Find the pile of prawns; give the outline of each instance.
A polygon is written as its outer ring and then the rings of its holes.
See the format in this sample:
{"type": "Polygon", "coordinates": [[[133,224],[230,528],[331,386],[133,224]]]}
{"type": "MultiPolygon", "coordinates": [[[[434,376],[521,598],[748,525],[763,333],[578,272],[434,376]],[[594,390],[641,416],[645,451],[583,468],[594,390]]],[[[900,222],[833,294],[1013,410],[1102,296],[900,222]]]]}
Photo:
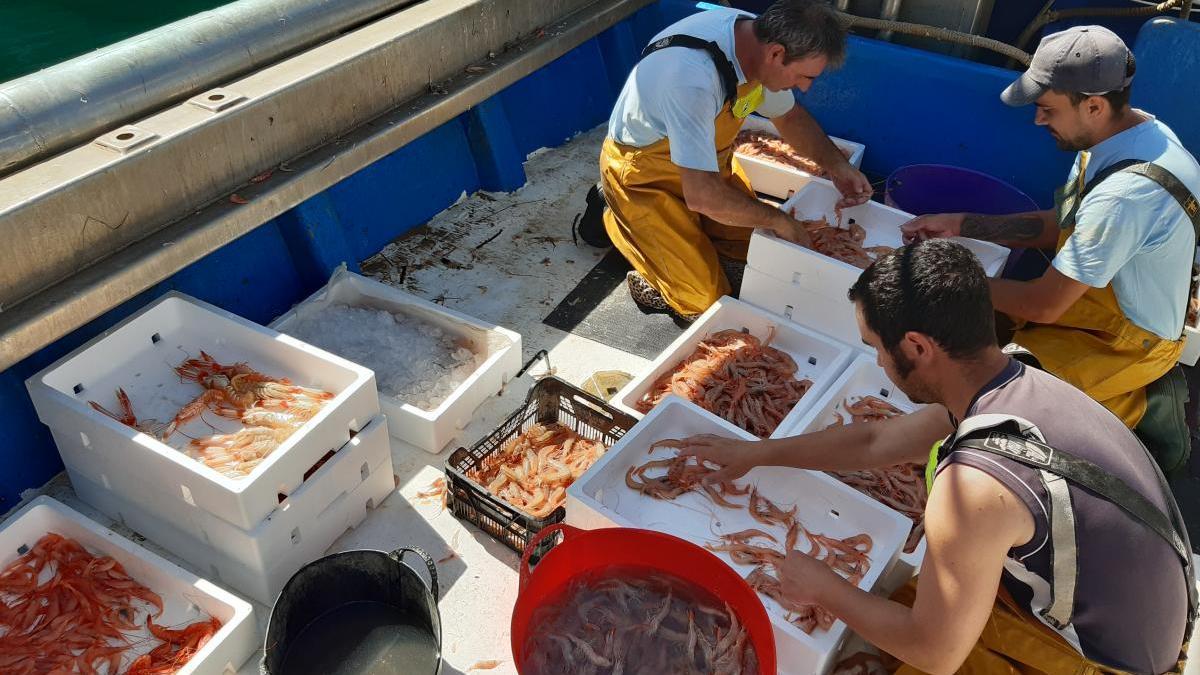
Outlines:
{"type": "MultiPolygon", "coordinates": [[[[778,579],[770,571],[796,547],[802,534],[809,544],[806,554],[825,563],[855,584],[861,581],[870,568],[869,554],[873,545],[871,537],[864,533],[841,539],[809,531],[797,518],[798,507],[784,510],[758,492],[755,486],[738,486],[730,480],[709,485],[703,479],[719,469],[690,456],[677,455],[670,458],[649,461],[639,466],[631,466],[626,474],[626,485],[631,489],[656,499],[672,500],[688,492],[700,490],[719,507],[734,509],[746,508],[753,519],[767,528],[779,528],[783,536],[758,528],[719,535],[719,539],[706,545],[710,551],[726,553],[734,563],[755,566],[745,579],[756,591],[774,600],[788,613],[787,620],[806,633],[832,628],[836,618],[819,605],[798,602],[785,595],[778,579]],[[647,472],[665,468],[665,475],[649,477],[647,472]],[[746,504],[734,503],[731,498],[746,497],[746,504]]],[[[681,449],[685,446],[681,440],[663,439],[651,445],[650,452],[659,447],[681,449]]]]}
{"type": "MultiPolygon", "coordinates": [[[[923,466],[911,463],[903,463],[881,468],[834,472],[828,472],[843,482],[908,517],[913,524],[905,544],[904,553],[913,552],[923,536],[923,518],[927,496],[923,466]]],[[[875,396],[870,395],[843,400],[840,407],[850,418],[850,424],[882,421],[905,415],[903,411],[875,396]]],[[[836,410],[832,413],[835,421],[825,428],[834,428],[846,424],[845,417],[836,410]]]]}
{"type": "Polygon", "coordinates": [[[326,402],[334,397],[333,393],[296,385],[286,378],[275,378],[256,371],[244,362],[224,365],[202,350],[199,358],[189,358],[173,369],[182,381],[198,384],[204,390],[165,424],[154,420],[138,420],[127,392],[118,387],[116,395],[120,412],[114,413],[95,401],[88,401],[92,408],[127,426],[166,442],[184,425],[208,412],[223,418],[241,422],[245,427],[234,432],[192,439],[187,446],[188,455],[230,478],[243,478],[317,413],[326,402]]]}
{"type": "Polygon", "coordinates": [[[524,511],[535,518],[544,519],[565,503],[567,488],[604,454],[606,447],[601,441],[584,438],[567,427],[557,424],[535,424],[505,443],[498,452],[488,457],[476,468],[467,473],[468,478],[483,486],[493,495],[524,511]]]}
{"type": "Polygon", "coordinates": [[[764,341],[749,333],[733,329],[726,329],[705,336],[690,355],[655,381],[635,406],[638,411],[647,413],[667,396],[673,394],[687,399],[762,439],[770,436],[795,405],[809,390],[813,383],[809,378],[797,379],[798,367],[794,359],[785,352],[770,345],[776,331],[773,325],[764,341]]]}
{"type": "Polygon", "coordinates": [[[211,616],[181,627],[160,626],[153,619],[163,614],[163,598],[132,578],[119,562],[110,557],[92,555],[84,546],[70,538],[50,531],[0,573],[0,672],[12,675],[77,672],[110,675],[157,675],[176,672],[222,628],[221,621],[211,616]]]}

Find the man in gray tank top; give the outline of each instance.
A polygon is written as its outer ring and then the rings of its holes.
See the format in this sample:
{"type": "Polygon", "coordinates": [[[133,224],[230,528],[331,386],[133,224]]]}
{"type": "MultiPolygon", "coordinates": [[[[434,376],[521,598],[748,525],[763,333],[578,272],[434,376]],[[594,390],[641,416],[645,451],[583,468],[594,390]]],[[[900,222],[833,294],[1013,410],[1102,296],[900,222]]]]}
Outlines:
{"type": "Polygon", "coordinates": [[[856,424],[793,438],[746,443],[700,436],[688,440],[685,452],[724,466],[709,481],[733,480],[759,464],[842,471],[930,461],[931,445],[944,441],[925,512],[926,552],[917,580],[891,600],[863,592],[821,563],[795,550],[776,567],[784,590],[796,601],[821,604],[865,639],[907,664],[897,672],[1048,673],[1167,673],[1177,668],[1188,622],[1188,584],[1194,584],[1172,544],[1121,507],[1091,491],[1003,455],[959,446],[977,430],[1004,427],[1093,466],[1107,479],[1116,478],[1164,515],[1176,507],[1153,460],[1122,421],[1081,391],[1051,375],[1013,360],[996,346],[986,275],[970,251],[948,240],[930,240],[899,249],[866,269],[849,293],[857,308],[863,342],[877,351],[879,366],[912,401],[931,404],[912,414],[880,422],[856,424]]]}

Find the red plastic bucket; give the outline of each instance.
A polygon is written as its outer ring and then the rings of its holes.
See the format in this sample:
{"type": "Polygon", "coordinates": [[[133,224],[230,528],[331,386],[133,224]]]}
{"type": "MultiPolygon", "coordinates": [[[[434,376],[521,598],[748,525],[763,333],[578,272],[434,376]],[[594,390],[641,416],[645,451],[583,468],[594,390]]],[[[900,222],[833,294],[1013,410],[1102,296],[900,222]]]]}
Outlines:
{"type": "Polygon", "coordinates": [[[527,547],[520,567],[520,589],[511,620],[511,647],[517,669],[521,673],[523,646],[531,630],[537,630],[531,623],[533,612],[549,599],[558,595],[573,579],[595,569],[621,565],[632,565],[654,569],[704,588],[729,606],[747,629],[758,659],[761,675],[775,675],[776,657],[773,629],[761,600],[740,575],[722,560],[703,548],[672,535],[635,528],[612,528],[584,530],[557,523],[540,531],[527,547]],[[531,573],[528,558],[544,538],[562,532],[563,540],[541,559],[531,573]]]}

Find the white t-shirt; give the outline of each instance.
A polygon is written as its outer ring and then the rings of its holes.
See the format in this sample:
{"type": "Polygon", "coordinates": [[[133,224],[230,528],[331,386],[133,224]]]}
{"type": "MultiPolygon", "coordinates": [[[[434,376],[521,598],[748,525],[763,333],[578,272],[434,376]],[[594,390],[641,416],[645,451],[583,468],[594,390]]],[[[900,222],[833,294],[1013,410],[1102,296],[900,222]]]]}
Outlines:
{"type": "MultiPolygon", "coordinates": [[[[707,51],[676,46],[659,50],[642,59],[633,69],[623,88],[610,117],[608,135],[618,143],[636,147],[645,147],[668,137],[672,162],[679,167],[712,172],[718,171],[715,143],[715,118],[725,103],[725,93],[719,72],[707,51]]],[[[732,63],[740,85],[747,81],[736,56],[734,45],[734,23],[739,17],[754,18],[752,14],[726,8],[714,8],[690,16],[668,27],[653,38],[652,42],[671,35],[684,34],[715,42],[732,63]]],[[[755,112],[766,117],[779,117],[791,110],[796,102],[791,90],[771,92],[764,88],[765,99],[755,112]]]]}

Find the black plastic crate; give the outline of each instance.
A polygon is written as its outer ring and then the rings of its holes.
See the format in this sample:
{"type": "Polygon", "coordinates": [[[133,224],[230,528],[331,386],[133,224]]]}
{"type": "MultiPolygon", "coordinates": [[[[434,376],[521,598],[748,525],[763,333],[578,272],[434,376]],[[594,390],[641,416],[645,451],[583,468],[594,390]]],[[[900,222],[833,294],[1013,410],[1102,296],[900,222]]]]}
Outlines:
{"type": "MultiPolygon", "coordinates": [[[[480,465],[485,458],[497,452],[508,442],[535,424],[559,424],[588,439],[600,441],[609,448],[637,422],[635,418],[610,406],[602,400],[557,378],[547,377],[533,386],[524,404],[492,432],[469,449],[460,447],[449,456],[445,470],[448,483],[447,505],[456,517],[470,522],[521,554],[530,540],[543,528],[562,521],[566,514],[562,505],[544,519],[535,518],[490,493],[482,486],[467,477],[467,473],[480,465]]],[[[537,559],[554,545],[551,538],[539,545],[532,558],[537,559]]]]}

